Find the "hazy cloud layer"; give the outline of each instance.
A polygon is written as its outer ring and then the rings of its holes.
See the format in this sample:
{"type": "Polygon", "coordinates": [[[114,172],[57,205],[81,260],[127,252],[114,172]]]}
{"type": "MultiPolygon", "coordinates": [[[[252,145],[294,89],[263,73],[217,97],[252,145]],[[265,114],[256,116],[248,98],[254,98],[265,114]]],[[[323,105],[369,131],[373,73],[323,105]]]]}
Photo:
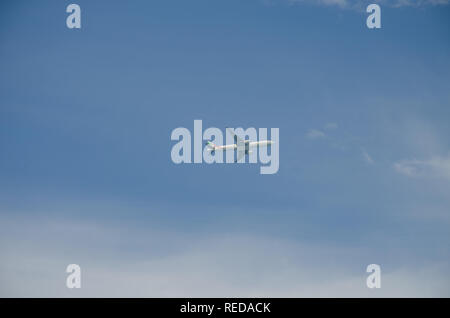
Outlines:
{"type": "Polygon", "coordinates": [[[377,258],[370,250],[299,242],[288,240],[244,234],[239,235],[223,233],[206,237],[199,235],[187,237],[180,233],[158,232],[153,229],[126,232],[127,224],[117,226],[78,222],[50,222],[34,219],[18,224],[8,221],[6,226],[17,229],[11,232],[2,225],[0,295],[4,297],[229,297],[312,297],[377,297],[450,296],[450,290],[446,264],[434,263],[418,266],[412,261],[403,260],[404,266],[382,266],[382,289],[374,290],[366,288],[366,267],[370,261],[376,262],[377,258]],[[81,265],[82,289],[67,289],[65,267],[72,262],[81,265]]]}
{"type": "Polygon", "coordinates": [[[375,0],[371,1],[367,0],[287,0],[293,4],[300,4],[305,3],[321,5],[330,6],[335,6],[343,8],[354,8],[361,9],[372,3],[375,3],[392,7],[403,7],[405,6],[416,7],[428,5],[448,5],[450,2],[450,0],[375,0]]]}

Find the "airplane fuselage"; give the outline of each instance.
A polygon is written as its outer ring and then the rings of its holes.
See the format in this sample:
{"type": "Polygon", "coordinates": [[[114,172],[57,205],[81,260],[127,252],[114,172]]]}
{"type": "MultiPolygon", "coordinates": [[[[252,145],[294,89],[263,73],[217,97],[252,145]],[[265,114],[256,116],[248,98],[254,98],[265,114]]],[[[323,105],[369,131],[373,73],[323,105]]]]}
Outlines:
{"type": "MultiPolygon", "coordinates": [[[[248,139],[243,142],[245,149],[246,154],[250,149],[258,147],[265,147],[271,145],[273,142],[270,140],[266,140],[250,142],[248,139]]],[[[234,150],[238,149],[238,145],[236,144],[228,144],[230,145],[216,146],[215,146],[210,149],[216,151],[220,150],[224,151],[229,150],[234,150]]]]}

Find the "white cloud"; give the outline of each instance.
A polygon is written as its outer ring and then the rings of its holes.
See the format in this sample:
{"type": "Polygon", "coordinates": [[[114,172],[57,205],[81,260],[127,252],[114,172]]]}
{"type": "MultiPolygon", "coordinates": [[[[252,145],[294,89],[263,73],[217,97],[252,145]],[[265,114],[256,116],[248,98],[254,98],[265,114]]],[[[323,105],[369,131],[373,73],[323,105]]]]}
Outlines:
{"type": "Polygon", "coordinates": [[[307,138],[311,139],[315,139],[322,138],[326,136],[325,133],[319,130],[315,129],[310,129],[307,134],[307,138]]]}
{"type": "Polygon", "coordinates": [[[327,123],[326,125],[325,123],[324,129],[329,130],[337,129],[338,128],[338,124],[336,123],[327,123]]]}
{"type": "Polygon", "coordinates": [[[397,172],[411,177],[441,177],[450,179],[450,156],[445,157],[439,156],[435,156],[431,158],[426,160],[410,159],[412,160],[402,160],[394,163],[394,167],[397,172]]]}
{"type": "Polygon", "coordinates": [[[361,149],[363,157],[368,164],[373,164],[375,163],[373,159],[367,152],[365,149],[361,149]]]}

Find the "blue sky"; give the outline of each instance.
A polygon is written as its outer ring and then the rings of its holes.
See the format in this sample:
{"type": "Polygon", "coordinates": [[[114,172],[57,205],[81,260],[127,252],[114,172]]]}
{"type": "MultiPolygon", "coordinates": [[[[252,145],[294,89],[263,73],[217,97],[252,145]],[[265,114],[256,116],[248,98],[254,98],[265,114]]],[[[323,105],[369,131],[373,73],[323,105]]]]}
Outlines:
{"type": "Polygon", "coordinates": [[[67,1],[11,1],[0,4],[0,244],[1,296],[310,296],[449,296],[450,226],[450,7],[447,1],[412,1],[382,2],[382,29],[370,31],[366,26],[365,1],[194,1],[77,1],[82,11],[82,30],[70,30],[65,25],[67,1]],[[280,169],[276,175],[259,175],[259,165],[174,165],[170,158],[172,129],[182,126],[193,130],[193,120],[202,118],[204,127],[276,127],[280,129],[280,169]],[[84,284],[80,291],[65,289],[65,267],[71,263],[81,264],[84,284]],[[381,264],[383,288],[369,291],[365,285],[367,264],[381,264]]]}

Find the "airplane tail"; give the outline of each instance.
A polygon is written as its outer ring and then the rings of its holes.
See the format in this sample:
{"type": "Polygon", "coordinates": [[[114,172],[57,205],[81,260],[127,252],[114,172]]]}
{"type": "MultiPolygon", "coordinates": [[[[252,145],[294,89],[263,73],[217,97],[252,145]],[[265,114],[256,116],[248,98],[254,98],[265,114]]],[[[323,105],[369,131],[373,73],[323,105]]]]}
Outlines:
{"type": "Polygon", "coordinates": [[[216,145],[210,141],[206,141],[206,144],[211,151],[214,151],[216,147],[216,145]]]}

